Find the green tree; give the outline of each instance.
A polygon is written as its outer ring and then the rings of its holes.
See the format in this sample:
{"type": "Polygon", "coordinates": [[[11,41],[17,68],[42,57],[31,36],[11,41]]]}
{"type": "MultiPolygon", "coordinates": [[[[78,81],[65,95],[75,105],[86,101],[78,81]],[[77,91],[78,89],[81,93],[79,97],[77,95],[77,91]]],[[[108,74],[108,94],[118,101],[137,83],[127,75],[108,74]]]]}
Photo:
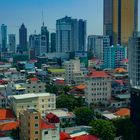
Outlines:
{"type": "Polygon", "coordinates": [[[93,119],[94,115],[94,111],[87,107],[78,107],[80,108],[76,108],[74,112],[76,116],[76,124],[79,125],[89,125],[89,124],[93,119]]]}
{"type": "Polygon", "coordinates": [[[107,120],[103,120],[99,119],[100,120],[95,120],[91,122],[92,130],[91,129],[91,134],[98,136],[100,138],[102,139],[100,140],[114,140],[115,136],[115,133],[116,129],[112,122],[107,120]]]}
{"type": "Polygon", "coordinates": [[[136,138],[135,139],[136,135],[136,129],[135,125],[131,122],[130,118],[126,117],[128,118],[121,118],[113,120],[114,125],[116,128],[117,136],[122,136],[124,140],[135,140],[136,138]]]}
{"type": "Polygon", "coordinates": [[[75,108],[76,100],[74,96],[72,95],[68,95],[62,94],[58,96],[56,100],[56,107],[59,108],[66,108],[70,111],[71,111],[75,108]]]}

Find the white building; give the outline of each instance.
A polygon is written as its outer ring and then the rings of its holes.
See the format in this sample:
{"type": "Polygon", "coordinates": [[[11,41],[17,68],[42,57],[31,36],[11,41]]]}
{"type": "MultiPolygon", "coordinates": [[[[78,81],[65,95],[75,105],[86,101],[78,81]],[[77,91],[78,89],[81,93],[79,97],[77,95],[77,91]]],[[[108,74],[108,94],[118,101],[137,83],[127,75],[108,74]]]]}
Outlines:
{"type": "Polygon", "coordinates": [[[81,66],[80,61],[81,60],[78,59],[74,60],[66,61],[64,65],[65,65],[65,77],[66,83],[71,84],[69,85],[74,85],[83,84],[84,80],[84,75],[80,68],[81,66]]]}
{"type": "Polygon", "coordinates": [[[46,110],[51,110],[56,109],[56,98],[55,94],[45,93],[30,93],[32,94],[17,95],[9,96],[8,99],[9,97],[9,102],[10,106],[18,118],[19,114],[19,112],[20,112],[29,108],[33,108],[40,112],[42,117],[43,116],[44,116],[46,112],[46,110]]]}
{"type": "Polygon", "coordinates": [[[111,97],[111,79],[109,75],[103,71],[98,71],[94,70],[88,74],[85,78],[85,83],[86,87],[85,92],[86,101],[88,104],[95,103],[100,103],[98,102],[104,103],[108,103],[110,101],[111,97]]]}

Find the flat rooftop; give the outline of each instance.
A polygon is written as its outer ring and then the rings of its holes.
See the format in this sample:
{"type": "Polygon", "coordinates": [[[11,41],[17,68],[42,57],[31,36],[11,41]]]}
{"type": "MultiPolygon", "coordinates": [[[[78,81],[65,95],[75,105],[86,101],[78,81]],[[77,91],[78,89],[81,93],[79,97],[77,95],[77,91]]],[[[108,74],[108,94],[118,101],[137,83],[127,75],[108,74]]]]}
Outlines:
{"type": "Polygon", "coordinates": [[[16,100],[23,99],[34,98],[38,97],[42,97],[54,95],[55,94],[45,93],[28,93],[30,94],[17,95],[7,96],[10,98],[15,98],[16,100]]]}
{"type": "Polygon", "coordinates": [[[54,110],[48,111],[48,113],[52,113],[57,116],[60,117],[74,117],[75,116],[72,112],[64,111],[66,110],[56,109],[58,110],[54,110]]]}

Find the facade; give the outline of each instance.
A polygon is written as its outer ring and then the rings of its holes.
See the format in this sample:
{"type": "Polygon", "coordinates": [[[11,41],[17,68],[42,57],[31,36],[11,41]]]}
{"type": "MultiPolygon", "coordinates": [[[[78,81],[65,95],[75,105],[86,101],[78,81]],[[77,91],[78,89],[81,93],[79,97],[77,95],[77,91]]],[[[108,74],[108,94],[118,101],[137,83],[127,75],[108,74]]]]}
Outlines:
{"type": "Polygon", "coordinates": [[[34,109],[29,109],[27,110],[22,112],[21,111],[19,116],[20,126],[19,125],[20,133],[20,139],[23,140],[29,140],[27,139],[34,140],[39,140],[41,139],[40,124],[41,126],[40,121],[41,117],[39,112],[34,109]]]}
{"type": "Polygon", "coordinates": [[[20,127],[20,139],[23,140],[28,140],[26,139],[35,140],[47,140],[45,139],[52,140],[57,140],[61,139],[59,137],[59,121],[58,119],[57,124],[54,120],[51,124],[49,121],[49,120],[44,119],[44,121],[41,117],[39,112],[34,109],[30,109],[32,108],[25,110],[21,112],[19,118],[20,124],[19,129],[20,127]]]}
{"type": "Polygon", "coordinates": [[[124,46],[128,45],[129,38],[132,37],[133,33],[134,32],[138,30],[138,0],[114,0],[104,0],[104,35],[109,35],[111,39],[112,40],[111,45],[114,44],[112,45],[120,44],[124,46]]]}
{"type": "Polygon", "coordinates": [[[85,78],[85,83],[86,87],[85,92],[86,101],[88,104],[95,103],[100,103],[98,102],[105,103],[109,103],[109,102],[111,99],[111,78],[108,74],[103,71],[98,71],[94,70],[88,74],[85,78]]]}
{"type": "Polygon", "coordinates": [[[91,52],[92,52],[93,56],[98,59],[103,60],[103,56],[104,48],[108,47],[109,45],[110,47],[110,40],[109,36],[94,35],[90,35],[89,37],[88,35],[88,51],[91,52]]]}
{"type": "Polygon", "coordinates": [[[109,46],[105,48],[104,47],[103,58],[103,68],[105,69],[107,68],[112,69],[119,68],[121,65],[121,61],[127,58],[127,48],[119,45],[115,46],[109,46]]]}
{"type": "Polygon", "coordinates": [[[139,119],[140,113],[140,107],[139,109],[140,103],[140,69],[139,71],[140,65],[140,52],[139,54],[140,50],[140,35],[136,33],[137,34],[134,34],[133,38],[130,39],[129,48],[128,56],[129,60],[129,71],[130,85],[131,101],[131,118],[135,124],[136,124],[139,129],[140,129],[139,124],[140,126],[140,117],[139,119]]]}
{"type": "Polygon", "coordinates": [[[81,66],[80,61],[81,60],[78,59],[74,60],[66,61],[64,65],[66,66],[64,66],[65,68],[65,77],[66,83],[72,85],[77,85],[85,83],[84,82],[84,75],[82,71],[81,70],[81,66]]]}
{"type": "Polygon", "coordinates": [[[29,46],[30,50],[33,50],[35,57],[37,56],[41,56],[47,53],[48,51],[47,44],[47,40],[46,35],[37,34],[39,35],[33,34],[35,35],[30,35],[29,38],[29,46]]]}
{"type": "Polygon", "coordinates": [[[56,33],[51,33],[51,52],[56,52],[56,33]]]}
{"type": "Polygon", "coordinates": [[[44,93],[46,88],[45,86],[46,84],[42,82],[37,78],[30,78],[30,79],[26,81],[26,93],[44,93]]]}
{"type": "Polygon", "coordinates": [[[72,19],[71,17],[67,17],[67,16],[63,18],[56,21],[56,51],[59,52],[68,52],[81,51],[85,51],[86,49],[86,21],[85,21],[81,19],[82,20],[72,19]]]}
{"type": "Polygon", "coordinates": [[[28,47],[27,46],[27,29],[24,24],[22,24],[19,30],[19,46],[18,51],[22,53],[25,52],[27,52],[28,47]]]}
{"type": "Polygon", "coordinates": [[[44,52],[48,53],[49,51],[49,32],[46,26],[44,26],[44,22],[41,28],[41,38],[42,42],[41,46],[44,46],[44,52]]]}
{"type": "Polygon", "coordinates": [[[9,34],[8,37],[9,47],[9,51],[15,53],[16,51],[16,35],[14,34],[9,34]]]}
{"type": "Polygon", "coordinates": [[[51,110],[56,108],[56,98],[54,94],[44,93],[29,93],[31,94],[17,95],[9,96],[9,102],[10,106],[18,118],[20,112],[29,108],[34,108],[38,111],[40,112],[41,116],[44,116],[46,112],[46,110],[51,110]]]}
{"type": "Polygon", "coordinates": [[[1,26],[1,50],[2,52],[6,52],[7,50],[7,26],[3,24],[1,26]]]}

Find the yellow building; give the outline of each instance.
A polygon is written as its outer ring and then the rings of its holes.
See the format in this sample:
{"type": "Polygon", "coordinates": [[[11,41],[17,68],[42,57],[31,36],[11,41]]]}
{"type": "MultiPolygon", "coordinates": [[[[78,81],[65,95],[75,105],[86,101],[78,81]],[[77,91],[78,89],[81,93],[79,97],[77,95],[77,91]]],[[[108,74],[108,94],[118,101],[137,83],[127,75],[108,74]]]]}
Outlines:
{"type": "Polygon", "coordinates": [[[124,46],[127,46],[129,39],[133,34],[134,32],[138,30],[138,0],[104,0],[104,35],[108,35],[110,36],[112,40],[111,39],[111,44],[117,45],[115,44],[120,44],[124,46]]]}
{"type": "Polygon", "coordinates": [[[56,98],[55,94],[45,93],[32,93],[28,94],[18,95],[9,96],[9,98],[10,106],[18,118],[20,112],[29,108],[33,108],[40,112],[41,116],[44,116],[46,114],[46,110],[51,110],[56,108],[56,98]]]}
{"type": "Polygon", "coordinates": [[[41,140],[40,122],[41,118],[40,115],[39,111],[38,113],[35,109],[31,109],[24,111],[19,114],[19,118],[20,124],[19,126],[20,130],[20,140],[29,140],[27,139],[34,140],[41,140]]]}

